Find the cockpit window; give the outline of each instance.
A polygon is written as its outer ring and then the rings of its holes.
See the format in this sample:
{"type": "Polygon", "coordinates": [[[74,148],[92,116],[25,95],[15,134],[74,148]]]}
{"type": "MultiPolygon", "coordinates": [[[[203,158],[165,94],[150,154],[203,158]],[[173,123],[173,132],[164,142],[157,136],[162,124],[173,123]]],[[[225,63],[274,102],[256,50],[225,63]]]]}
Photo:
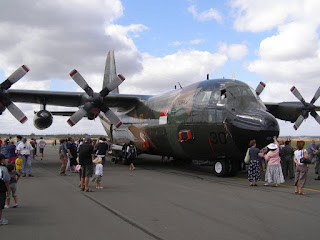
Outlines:
{"type": "Polygon", "coordinates": [[[221,92],[221,100],[228,98],[227,97],[227,93],[225,89],[222,89],[221,92]]]}
{"type": "Polygon", "coordinates": [[[228,87],[227,89],[227,93],[229,93],[229,96],[235,98],[242,96],[243,97],[255,97],[250,89],[250,88],[243,86],[237,86],[235,87],[228,87]]]}
{"type": "Polygon", "coordinates": [[[210,91],[203,91],[199,93],[199,95],[198,100],[202,103],[208,104],[207,103],[209,102],[212,92],[210,91]]]}

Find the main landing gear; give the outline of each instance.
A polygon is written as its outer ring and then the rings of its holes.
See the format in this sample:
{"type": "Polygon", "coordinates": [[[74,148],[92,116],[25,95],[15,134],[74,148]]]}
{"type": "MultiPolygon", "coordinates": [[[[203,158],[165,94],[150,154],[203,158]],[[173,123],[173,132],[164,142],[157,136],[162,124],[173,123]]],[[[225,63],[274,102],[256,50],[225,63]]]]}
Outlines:
{"type": "Polygon", "coordinates": [[[214,162],[213,169],[215,174],[219,177],[234,176],[238,171],[240,166],[239,165],[236,161],[229,159],[222,158],[220,159],[216,159],[214,162]]]}

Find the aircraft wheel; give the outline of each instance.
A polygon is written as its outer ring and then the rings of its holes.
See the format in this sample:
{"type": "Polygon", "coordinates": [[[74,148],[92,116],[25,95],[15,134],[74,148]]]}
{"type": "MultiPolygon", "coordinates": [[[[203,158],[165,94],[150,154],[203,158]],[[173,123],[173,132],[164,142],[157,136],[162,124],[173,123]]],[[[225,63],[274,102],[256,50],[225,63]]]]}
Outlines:
{"type": "Polygon", "coordinates": [[[214,163],[214,170],[215,174],[219,177],[223,177],[228,175],[229,173],[229,165],[227,161],[223,160],[216,160],[214,163]]]}
{"type": "Polygon", "coordinates": [[[240,162],[235,161],[231,161],[230,167],[231,167],[229,176],[236,176],[241,167],[240,164],[240,162]]]}

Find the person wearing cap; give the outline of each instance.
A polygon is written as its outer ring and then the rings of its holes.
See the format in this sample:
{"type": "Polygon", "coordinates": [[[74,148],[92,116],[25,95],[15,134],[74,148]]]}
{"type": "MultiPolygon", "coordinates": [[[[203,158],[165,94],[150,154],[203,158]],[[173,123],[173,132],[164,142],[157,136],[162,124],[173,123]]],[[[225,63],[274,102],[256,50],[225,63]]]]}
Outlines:
{"type": "Polygon", "coordinates": [[[281,160],[279,154],[279,150],[280,148],[275,135],[273,138],[275,143],[271,143],[267,146],[268,150],[266,154],[264,154],[264,158],[267,162],[268,166],[265,175],[265,180],[267,183],[263,185],[265,186],[269,186],[272,182],[274,186],[279,186],[277,185],[284,182],[284,177],[282,171],[281,164],[281,160]]]}
{"type": "Polygon", "coordinates": [[[288,177],[293,180],[294,176],[293,161],[294,151],[292,147],[290,145],[290,140],[286,140],[285,142],[285,146],[280,150],[281,162],[283,173],[283,174],[285,178],[288,177]]]}
{"type": "Polygon", "coordinates": [[[6,197],[10,195],[10,189],[9,184],[10,180],[10,176],[7,169],[4,164],[5,162],[5,157],[4,155],[0,153],[0,225],[4,225],[8,224],[8,222],[7,220],[2,218],[2,209],[4,209],[6,198],[6,197]]]}
{"type": "Polygon", "coordinates": [[[22,142],[18,145],[16,149],[18,154],[21,154],[23,159],[23,167],[22,171],[23,173],[23,177],[25,177],[28,170],[28,175],[29,177],[33,177],[32,173],[31,172],[31,157],[33,153],[33,148],[29,142],[27,142],[27,138],[22,138],[22,142]]]}
{"type": "Polygon", "coordinates": [[[93,173],[93,164],[92,160],[94,156],[94,149],[91,143],[91,137],[87,136],[85,139],[84,143],[80,145],[79,150],[79,163],[81,166],[81,176],[80,189],[81,191],[92,192],[88,185],[89,185],[89,178],[92,177],[93,173]]]}
{"type": "Polygon", "coordinates": [[[302,158],[309,159],[309,155],[306,149],[304,149],[305,142],[303,141],[297,141],[296,145],[297,149],[294,153],[294,162],[296,163],[295,180],[295,185],[294,183],[295,189],[295,193],[300,195],[304,195],[303,188],[307,179],[308,165],[304,163],[300,163],[302,158]]]}

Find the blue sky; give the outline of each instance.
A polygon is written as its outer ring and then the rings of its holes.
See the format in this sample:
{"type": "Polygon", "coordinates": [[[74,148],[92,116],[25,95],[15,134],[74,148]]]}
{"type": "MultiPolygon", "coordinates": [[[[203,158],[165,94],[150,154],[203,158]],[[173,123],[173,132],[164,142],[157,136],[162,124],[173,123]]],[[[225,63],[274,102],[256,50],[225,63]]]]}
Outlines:
{"type": "MultiPolygon", "coordinates": [[[[55,1],[35,0],[32,5],[22,0],[14,0],[0,2],[0,77],[4,79],[22,64],[28,65],[31,71],[11,88],[20,89],[37,89],[59,91],[82,91],[69,76],[69,72],[75,68],[82,74],[95,91],[100,91],[106,55],[110,48],[114,48],[118,73],[122,73],[127,79],[119,88],[122,93],[158,94],[171,90],[178,81],[184,86],[205,79],[208,72],[211,78],[231,78],[234,71],[235,78],[245,82],[255,88],[261,80],[268,85],[261,96],[262,100],[268,102],[297,101],[289,89],[295,84],[307,101],[310,101],[320,84],[319,75],[320,55],[319,32],[320,18],[317,10],[320,9],[320,3],[312,0],[268,0],[235,0],[223,1],[195,0],[157,1],[139,0],[135,1],[123,0],[99,0],[89,1],[81,0],[55,1]]],[[[66,122],[66,118],[55,117],[53,126],[46,130],[47,133],[60,132],[78,133],[85,131],[100,134],[103,130],[99,123],[93,124],[85,119],[71,129],[66,122]]],[[[282,135],[320,135],[320,127],[313,118],[309,117],[297,131],[293,131],[293,124],[279,121],[282,135]]],[[[6,110],[0,119],[1,126],[11,131],[43,133],[34,128],[31,121],[22,126],[17,125],[11,115],[6,110]]],[[[34,111],[40,108],[36,105],[18,104],[31,120],[34,111]]],[[[61,108],[50,107],[49,110],[60,110],[61,108]]]]}

